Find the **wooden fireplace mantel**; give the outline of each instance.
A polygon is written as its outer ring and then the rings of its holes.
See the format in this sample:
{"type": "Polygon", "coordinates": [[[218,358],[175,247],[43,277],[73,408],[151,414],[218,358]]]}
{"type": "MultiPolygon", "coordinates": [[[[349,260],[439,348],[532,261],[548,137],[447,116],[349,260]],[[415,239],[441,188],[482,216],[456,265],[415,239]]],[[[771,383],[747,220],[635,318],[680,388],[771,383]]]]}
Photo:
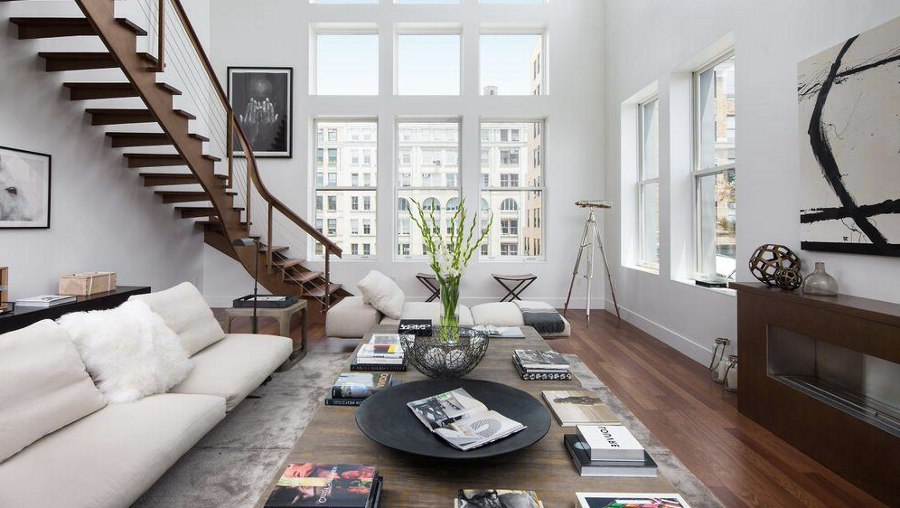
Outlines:
{"type": "MultiPolygon", "coordinates": [[[[900,365],[900,305],[845,295],[834,297],[805,296],[799,292],[790,292],[755,283],[731,283],[738,294],[738,351],[740,356],[738,410],[807,454],[891,506],[900,506],[900,437],[806,393],[780,380],[773,369],[769,355],[778,334],[801,337],[800,342],[817,344],[814,348],[845,348],[852,356],[858,353],[900,365]]],[[[782,358],[792,356],[782,352],[782,358]]]]}

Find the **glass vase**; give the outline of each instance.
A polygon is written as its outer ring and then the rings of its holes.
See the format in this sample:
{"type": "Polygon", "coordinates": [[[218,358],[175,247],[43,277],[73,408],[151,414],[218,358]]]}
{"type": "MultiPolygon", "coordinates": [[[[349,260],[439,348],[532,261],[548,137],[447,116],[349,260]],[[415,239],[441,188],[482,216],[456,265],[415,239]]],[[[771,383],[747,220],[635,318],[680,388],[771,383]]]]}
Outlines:
{"type": "MultiPolygon", "coordinates": [[[[449,278],[444,280],[440,280],[440,295],[441,303],[440,326],[442,330],[451,330],[459,327],[459,311],[458,307],[459,297],[459,286],[460,282],[459,278],[449,278]]],[[[446,341],[455,340],[455,334],[445,334],[448,336],[440,337],[446,341]]]]}
{"type": "Polygon", "coordinates": [[[828,296],[838,296],[838,283],[832,276],[825,271],[825,262],[815,262],[815,269],[811,274],[807,276],[803,283],[803,293],[807,295],[828,296]]]}

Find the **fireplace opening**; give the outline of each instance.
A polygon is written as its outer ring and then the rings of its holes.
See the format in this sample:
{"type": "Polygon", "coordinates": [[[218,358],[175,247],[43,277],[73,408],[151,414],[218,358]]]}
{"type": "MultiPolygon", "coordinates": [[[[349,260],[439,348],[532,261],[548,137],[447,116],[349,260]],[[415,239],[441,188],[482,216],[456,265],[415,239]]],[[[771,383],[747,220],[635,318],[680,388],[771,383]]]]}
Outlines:
{"type": "Polygon", "coordinates": [[[890,433],[900,438],[900,364],[812,338],[783,328],[769,326],[767,332],[767,370],[770,377],[805,394],[890,433]]]}

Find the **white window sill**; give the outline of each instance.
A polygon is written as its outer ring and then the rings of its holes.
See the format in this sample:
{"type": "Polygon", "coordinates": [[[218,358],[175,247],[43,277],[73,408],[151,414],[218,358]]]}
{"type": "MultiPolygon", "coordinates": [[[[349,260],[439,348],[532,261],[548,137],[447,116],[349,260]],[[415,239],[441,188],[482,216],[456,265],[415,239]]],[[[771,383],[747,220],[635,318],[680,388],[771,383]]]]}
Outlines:
{"type": "Polygon", "coordinates": [[[623,265],[624,268],[633,270],[653,275],[659,275],[659,268],[652,268],[647,266],[637,265],[623,265]]]}
{"type": "Polygon", "coordinates": [[[703,290],[710,291],[721,294],[727,296],[736,297],[737,293],[735,290],[727,288],[718,288],[708,287],[697,285],[693,279],[683,279],[673,278],[672,281],[703,290]]]}

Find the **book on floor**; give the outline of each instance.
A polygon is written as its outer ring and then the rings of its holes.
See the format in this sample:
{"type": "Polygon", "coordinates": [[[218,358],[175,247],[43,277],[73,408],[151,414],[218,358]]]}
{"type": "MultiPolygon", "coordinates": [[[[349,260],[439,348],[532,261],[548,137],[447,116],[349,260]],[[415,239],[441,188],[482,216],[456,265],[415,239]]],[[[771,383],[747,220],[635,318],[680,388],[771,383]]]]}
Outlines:
{"type": "Polygon", "coordinates": [[[565,434],[564,442],[576,468],[581,476],[610,476],[633,477],[657,477],[657,465],[645,450],[641,460],[592,460],[589,455],[590,447],[576,434],[565,434]]]}
{"type": "Polygon", "coordinates": [[[30,297],[20,299],[15,302],[17,307],[38,307],[47,308],[76,301],[76,297],[67,295],[42,295],[38,296],[30,297]]]}
{"type": "Polygon", "coordinates": [[[538,370],[569,370],[570,366],[567,360],[558,353],[550,350],[520,350],[518,349],[513,352],[523,368],[538,370]]]}
{"type": "Polygon", "coordinates": [[[580,508],[690,508],[684,499],[676,493],[618,493],[600,492],[598,493],[576,493],[580,508]]]}
{"type": "Polygon", "coordinates": [[[458,491],[454,506],[456,508],[500,508],[504,507],[527,508],[543,508],[543,504],[539,499],[536,493],[532,491],[516,490],[500,490],[496,489],[488,490],[478,490],[462,489],[458,491]]]}
{"type": "Polygon", "coordinates": [[[587,445],[591,460],[642,460],[644,456],[644,448],[624,425],[577,425],[578,437],[587,445]]]}
{"type": "Polygon", "coordinates": [[[376,373],[353,372],[349,373],[341,373],[332,387],[331,398],[353,398],[364,399],[379,391],[392,386],[394,382],[390,373],[376,373]]]}
{"type": "Polygon", "coordinates": [[[585,390],[563,390],[559,391],[543,391],[542,396],[550,407],[554,415],[562,427],[574,427],[579,424],[608,425],[621,423],[618,418],[599,398],[595,393],[585,390]]]}
{"type": "Polygon", "coordinates": [[[537,380],[541,381],[554,380],[571,380],[572,376],[571,372],[567,370],[559,370],[555,371],[545,370],[532,370],[523,368],[519,362],[517,357],[513,355],[512,360],[514,366],[521,379],[526,380],[537,380]]]}
{"type": "Polygon", "coordinates": [[[265,508],[305,508],[309,507],[338,508],[374,508],[377,504],[381,481],[374,466],[350,464],[295,463],[288,465],[265,504],[265,508]]]}
{"type": "Polygon", "coordinates": [[[524,429],[524,425],[487,408],[484,404],[473,397],[463,387],[451,391],[407,403],[417,418],[434,433],[456,448],[465,451],[479,447],[511,435],[524,429]]]}

